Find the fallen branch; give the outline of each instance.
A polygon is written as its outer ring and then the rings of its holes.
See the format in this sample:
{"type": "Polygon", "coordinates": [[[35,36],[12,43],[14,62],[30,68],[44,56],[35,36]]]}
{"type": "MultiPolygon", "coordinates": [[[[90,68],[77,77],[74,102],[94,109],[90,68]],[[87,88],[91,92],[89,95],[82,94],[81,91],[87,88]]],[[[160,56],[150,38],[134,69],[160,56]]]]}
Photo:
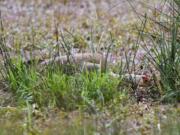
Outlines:
{"type": "Polygon", "coordinates": [[[66,64],[68,64],[68,62],[72,63],[72,64],[84,66],[86,69],[90,69],[94,68],[98,69],[99,67],[102,71],[103,70],[105,65],[104,66],[105,60],[105,59],[103,55],[99,53],[78,53],[72,56],[71,54],[69,57],[65,55],[66,56],[60,56],[58,57],[45,60],[39,64],[45,66],[45,65],[49,65],[53,63],[65,65],[66,64]],[[81,64],[84,63],[84,65],[81,64]]]}

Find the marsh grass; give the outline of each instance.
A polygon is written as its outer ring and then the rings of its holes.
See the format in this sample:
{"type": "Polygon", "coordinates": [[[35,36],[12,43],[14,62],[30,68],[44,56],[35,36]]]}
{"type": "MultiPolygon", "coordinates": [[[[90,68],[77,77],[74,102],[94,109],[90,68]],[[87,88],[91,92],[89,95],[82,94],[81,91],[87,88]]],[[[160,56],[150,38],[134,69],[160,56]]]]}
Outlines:
{"type": "Polygon", "coordinates": [[[153,17],[144,16],[144,22],[147,22],[145,29],[146,30],[141,33],[142,38],[143,46],[147,53],[147,57],[150,62],[160,74],[160,81],[158,89],[162,95],[162,96],[161,100],[164,101],[169,102],[173,102],[180,101],[180,84],[179,86],[180,78],[180,50],[179,45],[180,47],[179,36],[179,26],[180,22],[179,17],[179,8],[178,1],[174,1],[170,0],[171,1],[165,1],[165,6],[169,6],[169,13],[163,13],[163,11],[158,11],[159,17],[155,16],[155,20],[153,17]],[[150,43],[152,46],[150,50],[148,46],[150,43]],[[148,28],[148,24],[152,26],[154,26],[150,28],[148,28]]]}
{"type": "MultiPolygon", "coordinates": [[[[53,63],[43,68],[43,70],[39,69],[38,62],[34,62],[30,64],[24,63],[22,56],[19,56],[19,58],[14,60],[9,57],[11,56],[3,56],[3,60],[4,64],[2,72],[4,79],[8,85],[9,89],[13,92],[19,104],[26,105],[26,103],[31,104],[36,104],[40,107],[47,107],[45,106],[62,108],[65,110],[72,110],[80,108],[95,110],[102,107],[109,102],[114,100],[116,98],[118,99],[121,94],[117,91],[120,80],[113,78],[107,73],[101,73],[97,71],[89,72],[76,72],[76,67],[73,63],[69,63],[66,65],[60,65],[53,63]]],[[[1,45],[2,53],[6,48],[6,43],[1,41],[1,45]]],[[[0,40],[2,41],[2,35],[0,40]]]]}
{"type": "MultiPolygon", "coordinates": [[[[109,73],[107,66],[107,59],[113,45],[113,38],[111,34],[110,41],[106,55],[106,59],[105,68],[106,72],[92,71],[82,72],[78,70],[78,66],[72,62],[68,62],[68,63],[64,65],[58,64],[53,61],[48,65],[44,65],[44,67],[39,66],[37,61],[31,60],[25,61],[23,55],[17,53],[18,58],[14,58],[10,56],[8,48],[6,44],[6,38],[2,18],[0,17],[1,28],[0,35],[0,47],[1,53],[3,60],[3,64],[1,68],[1,75],[6,83],[9,91],[11,91],[16,98],[16,100],[19,105],[36,104],[40,107],[57,107],[61,108],[65,110],[74,110],[79,108],[90,111],[95,112],[98,108],[102,108],[106,105],[111,104],[115,101],[116,102],[120,102],[125,98],[125,94],[123,90],[119,91],[119,85],[123,80],[120,78],[113,78],[109,73]]],[[[68,31],[64,32],[60,31],[59,32],[56,26],[55,38],[56,36],[56,48],[55,52],[59,56],[61,51],[67,55],[67,57],[72,56],[71,49],[75,43],[76,46],[77,42],[81,42],[82,37],[74,36],[75,35],[68,31]]],[[[33,37],[33,46],[35,46],[35,37],[33,37]]],[[[56,54],[55,55],[51,55],[55,60],[56,54]]],[[[90,45],[91,48],[95,46],[94,45],[90,45]]],[[[83,43],[78,43],[80,45],[83,43]]]]}
{"type": "Polygon", "coordinates": [[[30,103],[36,103],[41,106],[56,106],[66,109],[76,109],[82,105],[92,106],[92,104],[103,105],[107,103],[113,99],[116,98],[118,93],[117,88],[119,81],[120,80],[112,78],[107,74],[101,74],[96,72],[92,72],[82,73],[72,75],[68,75],[62,72],[58,67],[53,70],[52,69],[40,74],[35,69],[27,67],[21,64],[16,64],[16,69],[15,75],[11,70],[7,79],[10,85],[11,90],[15,93],[20,102],[28,101],[30,103]]]}
{"type": "Polygon", "coordinates": [[[156,57],[155,61],[154,62],[158,69],[160,73],[162,84],[161,82],[164,92],[164,94],[162,100],[165,101],[180,101],[180,84],[179,86],[180,78],[180,52],[179,47],[180,45],[178,39],[179,41],[179,21],[180,23],[179,16],[179,8],[177,7],[176,9],[175,5],[176,6],[173,2],[169,4],[171,4],[172,12],[168,19],[169,21],[169,25],[167,26],[165,26],[169,28],[168,35],[170,35],[168,37],[164,36],[168,34],[166,33],[162,32],[160,38],[154,42],[158,44],[158,46],[154,46],[154,48],[153,52],[156,57]]]}

